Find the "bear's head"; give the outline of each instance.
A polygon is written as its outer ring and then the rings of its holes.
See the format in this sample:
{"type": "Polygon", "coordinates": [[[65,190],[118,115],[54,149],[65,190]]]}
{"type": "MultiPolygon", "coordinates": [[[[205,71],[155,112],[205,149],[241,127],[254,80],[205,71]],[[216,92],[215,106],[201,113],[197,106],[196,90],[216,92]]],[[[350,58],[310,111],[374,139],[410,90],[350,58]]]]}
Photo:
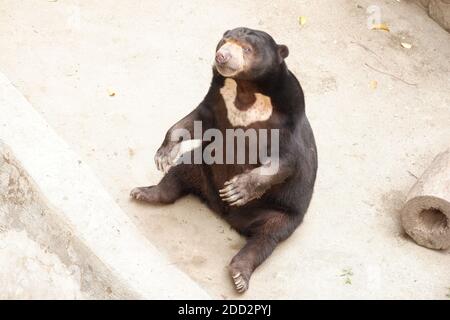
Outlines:
{"type": "Polygon", "coordinates": [[[237,28],[225,32],[216,49],[215,66],[218,72],[223,76],[237,79],[250,80],[255,80],[280,69],[280,66],[284,63],[284,59],[288,56],[289,52],[288,48],[284,45],[278,45],[270,35],[262,31],[245,28],[237,28]]]}

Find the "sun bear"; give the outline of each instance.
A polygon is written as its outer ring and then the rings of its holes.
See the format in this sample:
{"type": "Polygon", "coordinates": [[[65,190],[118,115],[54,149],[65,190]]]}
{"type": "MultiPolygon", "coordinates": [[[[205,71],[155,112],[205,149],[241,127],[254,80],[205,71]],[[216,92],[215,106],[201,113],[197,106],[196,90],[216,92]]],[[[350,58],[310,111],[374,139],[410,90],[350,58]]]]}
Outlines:
{"type": "Polygon", "coordinates": [[[156,186],[134,188],[131,192],[131,198],[156,204],[170,204],[186,194],[195,194],[248,240],[245,245],[232,259],[228,268],[237,292],[247,291],[252,272],[270,255],[279,243],[289,237],[302,221],[311,200],[318,166],[316,145],[312,129],[305,114],[304,94],[299,82],[284,62],[289,53],[287,46],[277,44],[271,36],[265,32],[246,28],[237,28],[224,33],[216,48],[211,85],[203,101],[189,114],[169,129],[161,146],[156,153],[155,160],[157,168],[166,174],[156,186]],[[196,146],[187,151],[182,145],[189,141],[201,140],[196,146]],[[204,156],[213,143],[216,147],[209,151],[210,162],[204,156]],[[235,144],[239,133],[244,135],[239,146],[235,144]],[[265,157],[260,157],[262,151],[267,151],[265,157]],[[194,155],[199,150],[200,159],[194,155]]]}

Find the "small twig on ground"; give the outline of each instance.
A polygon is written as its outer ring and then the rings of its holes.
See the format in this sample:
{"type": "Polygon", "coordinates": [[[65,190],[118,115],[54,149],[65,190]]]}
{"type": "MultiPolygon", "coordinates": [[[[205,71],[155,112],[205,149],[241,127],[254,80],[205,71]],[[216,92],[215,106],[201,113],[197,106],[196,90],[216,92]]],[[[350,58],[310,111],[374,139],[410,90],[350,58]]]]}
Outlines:
{"type": "Polygon", "coordinates": [[[366,46],[365,45],[355,41],[350,41],[350,43],[360,46],[360,47],[376,56],[379,60],[382,60],[382,57],[375,52],[371,49],[366,46]]]}
{"type": "Polygon", "coordinates": [[[418,177],[410,171],[408,170],[407,169],[408,174],[409,174],[416,179],[418,179],[418,177]]]}
{"type": "Polygon", "coordinates": [[[411,86],[415,86],[419,85],[416,83],[412,83],[405,80],[393,74],[377,69],[366,63],[364,63],[365,66],[373,70],[374,71],[378,72],[385,75],[389,76],[406,84],[411,86]]]}

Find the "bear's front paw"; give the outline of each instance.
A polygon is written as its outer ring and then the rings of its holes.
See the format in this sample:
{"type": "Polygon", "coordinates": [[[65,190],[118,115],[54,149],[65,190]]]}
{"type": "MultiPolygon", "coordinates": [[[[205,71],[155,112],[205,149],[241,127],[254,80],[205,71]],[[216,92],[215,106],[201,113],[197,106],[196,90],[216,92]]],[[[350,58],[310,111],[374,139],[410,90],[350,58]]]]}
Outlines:
{"type": "Polygon", "coordinates": [[[155,156],[155,163],[157,167],[158,170],[167,173],[172,166],[176,165],[176,161],[178,158],[179,149],[179,145],[180,144],[176,143],[174,144],[170,144],[163,146],[160,147],[157,152],[155,156]]]}
{"type": "Polygon", "coordinates": [[[255,177],[250,173],[246,173],[237,175],[230,180],[225,183],[223,189],[219,190],[220,197],[231,206],[240,206],[244,205],[250,201],[254,199],[259,198],[263,195],[266,189],[259,182],[257,177],[255,177]]]}

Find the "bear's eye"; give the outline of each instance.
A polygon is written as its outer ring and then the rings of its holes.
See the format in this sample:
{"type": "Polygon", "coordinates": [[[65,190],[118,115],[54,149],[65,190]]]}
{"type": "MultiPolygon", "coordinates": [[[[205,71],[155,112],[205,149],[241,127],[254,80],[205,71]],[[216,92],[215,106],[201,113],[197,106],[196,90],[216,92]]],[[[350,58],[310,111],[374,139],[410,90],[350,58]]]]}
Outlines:
{"type": "Polygon", "coordinates": [[[249,53],[253,50],[249,47],[243,47],[243,51],[246,53],[249,53]]]}

